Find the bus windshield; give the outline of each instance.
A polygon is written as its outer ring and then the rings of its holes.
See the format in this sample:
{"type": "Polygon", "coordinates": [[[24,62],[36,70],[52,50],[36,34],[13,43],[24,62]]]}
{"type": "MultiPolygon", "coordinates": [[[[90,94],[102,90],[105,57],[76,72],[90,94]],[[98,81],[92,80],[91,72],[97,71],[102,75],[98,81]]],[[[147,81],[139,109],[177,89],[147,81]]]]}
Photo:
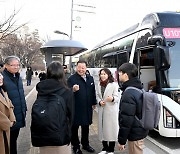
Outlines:
{"type": "Polygon", "coordinates": [[[169,40],[175,43],[175,45],[174,46],[169,48],[169,51],[171,64],[170,68],[168,70],[168,76],[170,88],[180,88],[180,68],[179,64],[180,60],[180,39],[171,39],[173,40],[169,40]]]}

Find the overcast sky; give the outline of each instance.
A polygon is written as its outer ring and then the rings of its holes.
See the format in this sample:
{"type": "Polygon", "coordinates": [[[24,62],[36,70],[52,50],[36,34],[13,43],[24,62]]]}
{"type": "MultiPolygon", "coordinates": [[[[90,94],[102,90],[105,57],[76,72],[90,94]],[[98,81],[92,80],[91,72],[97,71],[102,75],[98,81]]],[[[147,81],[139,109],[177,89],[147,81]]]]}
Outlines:
{"type": "MultiPolygon", "coordinates": [[[[73,27],[82,27],[80,28],[73,28],[73,39],[81,41],[86,47],[90,49],[99,43],[111,36],[137,23],[143,17],[148,13],[158,11],[173,11],[180,10],[180,0],[74,0],[73,23],[73,27]],[[78,4],[95,7],[96,8],[80,6],[75,5],[78,4]],[[89,12],[94,12],[92,13],[86,13],[78,12],[77,10],[89,12]]],[[[7,16],[15,10],[21,9],[18,15],[18,23],[23,23],[28,21],[30,29],[38,29],[40,34],[41,38],[44,39],[48,36],[52,39],[69,39],[65,36],[52,33],[55,29],[66,33],[70,36],[71,26],[71,4],[72,0],[0,0],[0,16],[1,18],[0,23],[7,16]]]]}

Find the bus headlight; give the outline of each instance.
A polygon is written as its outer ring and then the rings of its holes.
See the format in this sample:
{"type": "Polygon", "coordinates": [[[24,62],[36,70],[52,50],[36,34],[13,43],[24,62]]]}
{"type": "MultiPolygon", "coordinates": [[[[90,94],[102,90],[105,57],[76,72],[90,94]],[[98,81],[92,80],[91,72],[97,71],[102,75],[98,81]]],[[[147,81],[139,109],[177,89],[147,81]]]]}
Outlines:
{"type": "Polygon", "coordinates": [[[168,110],[164,109],[165,117],[165,127],[169,128],[173,128],[173,116],[172,115],[168,110]]]}

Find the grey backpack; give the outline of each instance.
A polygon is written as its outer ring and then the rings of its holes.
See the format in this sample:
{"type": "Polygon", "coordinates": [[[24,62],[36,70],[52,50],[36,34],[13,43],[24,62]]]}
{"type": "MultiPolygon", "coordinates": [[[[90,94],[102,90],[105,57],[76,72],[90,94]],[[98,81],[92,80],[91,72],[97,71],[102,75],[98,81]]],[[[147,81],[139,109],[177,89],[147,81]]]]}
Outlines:
{"type": "Polygon", "coordinates": [[[147,130],[151,130],[157,127],[159,122],[160,117],[161,107],[160,102],[156,93],[151,92],[147,92],[143,89],[141,90],[137,88],[133,87],[127,87],[125,90],[125,91],[129,89],[133,89],[138,91],[142,93],[143,94],[143,98],[142,113],[142,119],[140,119],[136,116],[135,116],[138,121],[139,121],[143,128],[147,130]]]}

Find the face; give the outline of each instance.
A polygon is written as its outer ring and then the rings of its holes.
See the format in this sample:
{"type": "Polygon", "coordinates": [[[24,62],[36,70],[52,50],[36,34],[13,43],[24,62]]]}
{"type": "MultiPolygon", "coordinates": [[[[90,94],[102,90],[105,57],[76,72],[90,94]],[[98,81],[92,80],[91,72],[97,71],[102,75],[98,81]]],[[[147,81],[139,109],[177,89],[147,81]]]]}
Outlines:
{"type": "Polygon", "coordinates": [[[18,72],[20,68],[20,64],[18,60],[14,59],[13,60],[8,63],[10,64],[5,64],[6,69],[11,73],[14,74],[18,72]]]}
{"type": "Polygon", "coordinates": [[[65,68],[63,68],[65,73],[67,72],[67,68],[63,67],[65,68]]]}
{"type": "Polygon", "coordinates": [[[1,73],[0,74],[0,86],[4,85],[3,84],[3,77],[1,73]]]}
{"type": "Polygon", "coordinates": [[[119,80],[120,82],[124,82],[128,80],[128,77],[126,73],[120,72],[119,73],[119,80]]]}
{"type": "Polygon", "coordinates": [[[100,74],[100,77],[101,81],[104,81],[108,79],[108,73],[107,75],[103,69],[100,74]]]}
{"type": "Polygon", "coordinates": [[[86,72],[86,70],[87,68],[85,63],[78,63],[77,67],[76,70],[77,68],[77,72],[80,76],[84,76],[86,72]]]}

